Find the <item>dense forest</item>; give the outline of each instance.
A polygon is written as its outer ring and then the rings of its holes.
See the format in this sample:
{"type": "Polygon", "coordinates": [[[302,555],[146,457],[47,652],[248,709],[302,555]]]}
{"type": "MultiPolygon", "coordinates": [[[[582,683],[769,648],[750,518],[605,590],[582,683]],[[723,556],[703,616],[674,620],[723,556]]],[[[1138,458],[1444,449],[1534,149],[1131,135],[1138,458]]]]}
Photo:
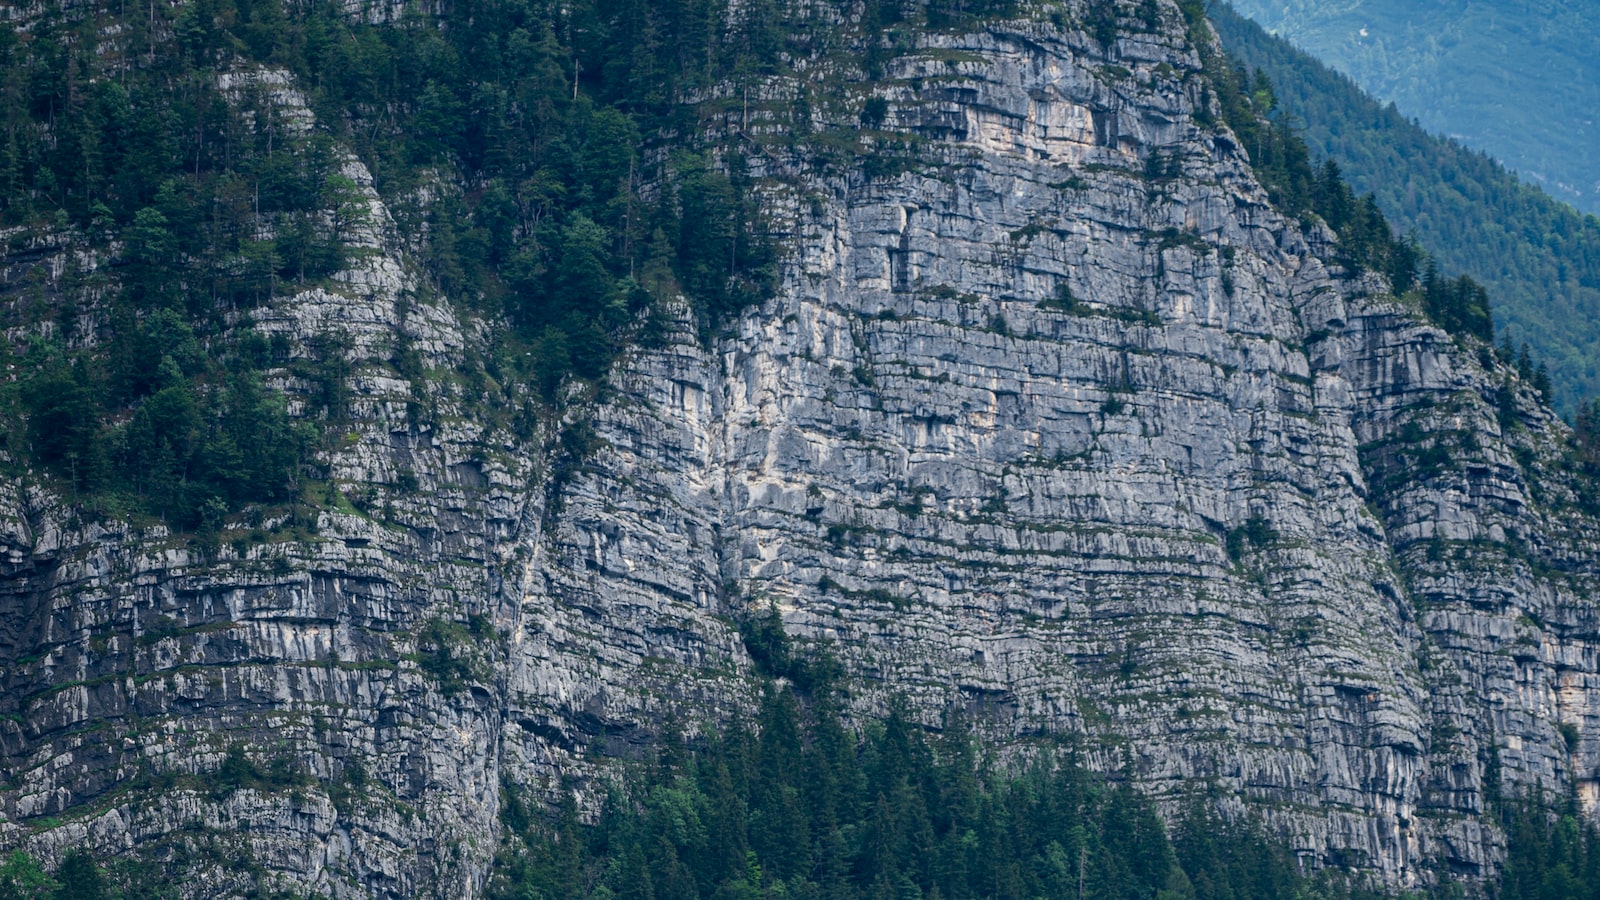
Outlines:
{"type": "Polygon", "coordinates": [[[1079,765],[1070,749],[1043,750],[1019,772],[999,770],[953,714],[937,735],[915,728],[895,711],[858,737],[844,728],[827,689],[803,704],[794,692],[768,682],[755,730],[736,727],[708,739],[694,752],[669,743],[626,784],[615,786],[595,823],[582,825],[570,801],[552,826],[537,823],[512,796],[506,803],[509,838],[500,859],[491,895],[503,898],[607,897],[632,898],[880,897],[1195,898],[1378,897],[1327,876],[1316,880],[1302,872],[1295,857],[1250,821],[1228,822],[1210,812],[1201,791],[1170,835],[1151,802],[1122,779],[1107,781],[1079,765]]]}
{"type": "Polygon", "coordinates": [[[775,608],[746,620],[740,632],[766,678],[753,728],[735,724],[686,744],[673,726],[652,758],[609,789],[598,817],[585,824],[570,797],[554,822],[532,814],[515,791],[505,791],[502,817],[507,828],[490,894],[508,900],[565,897],[672,898],[916,898],[923,897],[1178,898],[1380,897],[1327,876],[1311,879],[1288,850],[1268,839],[1258,822],[1224,820],[1214,812],[1201,786],[1171,835],[1153,805],[1124,778],[1108,780],[1084,769],[1071,742],[1039,747],[1026,766],[1001,765],[983,750],[956,709],[935,732],[913,725],[897,707],[859,734],[844,725],[837,665],[824,653],[802,653],[787,639],[775,608]]]}
{"type": "Polygon", "coordinates": [[[1357,192],[1370,193],[1401,234],[1411,237],[1436,256],[1442,269],[1472,276],[1494,297],[1497,322],[1504,339],[1519,347],[1525,342],[1548,365],[1557,407],[1570,414],[1584,398],[1600,394],[1600,273],[1600,222],[1523,183],[1493,159],[1426,132],[1391,105],[1381,106],[1350,81],[1217,2],[1209,14],[1229,54],[1253,71],[1259,70],[1275,88],[1282,114],[1320,159],[1336,160],[1345,178],[1357,192]]]}
{"type": "MultiPolygon", "coordinates": [[[[606,791],[599,815],[585,822],[570,795],[554,820],[536,815],[512,788],[503,792],[502,819],[506,828],[490,896],[512,900],[566,897],[643,898],[1112,898],[1172,900],[1367,900],[1465,897],[1470,887],[1445,876],[1423,893],[1395,893],[1350,880],[1334,870],[1312,871],[1252,818],[1219,816],[1206,785],[1195,785],[1170,828],[1123,772],[1103,777],[1084,768],[1071,738],[1035,746],[1018,762],[1001,763],[984,751],[959,710],[950,710],[936,730],[915,726],[897,707],[859,732],[846,728],[838,665],[823,651],[803,651],[787,639],[775,608],[746,619],[740,632],[766,678],[753,728],[735,724],[685,743],[673,726],[661,746],[606,791]]],[[[1568,798],[1553,820],[1543,804],[1494,795],[1489,798],[1510,838],[1504,879],[1490,894],[1500,900],[1600,900],[1600,834],[1580,821],[1575,798],[1568,798]]]]}
{"type": "MultiPolygon", "coordinates": [[[[133,16],[85,6],[52,7],[28,28],[0,29],[0,219],[13,265],[77,246],[58,296],[44,293],[39,271],[10,281],[7,329],[31,337],[0,349],[4,362],[26,374],[0,385],[3,448],[14,463],[44,468],[93,512],[158,518],[182,529],[209,528],[245,504],[298,501],[318,443],[343,417],[345,361],[337,343],[301,348],[253,332],[250,315],[277,297],[318,286],[338,291],[334,276],[358,254],[369,205],[342,165],[350,150],[369,167],[405,234],[426,236],[413,249],[427,267],[429,286],[494,322],[508,322],[500,362],[549,397],[562,377],[601,375],[627,326],[652,295],[683,289],[711,319],[769,289],[772,257],[735,158],[713,159],[696,140],[697,107],[681,98],[774,57],[779,30],[759,38],[721,22],[717,4],[449,4],[439,16],[408,12],[394,23],[355,25],[336,4],[202,0],[133,16]],[[240,77],[225,87],[216,72],[291,72],[318,123],[305,129],[273,97],[271,79],[240,77]],[[279,366],[312,385],[312,418],[296,425],[260,373],[279,366]],[[433,202],[416,200],[425,181],[433,202]]],[[[396,348],[395,367],[416,380],[403,348],[396,348]]]]}

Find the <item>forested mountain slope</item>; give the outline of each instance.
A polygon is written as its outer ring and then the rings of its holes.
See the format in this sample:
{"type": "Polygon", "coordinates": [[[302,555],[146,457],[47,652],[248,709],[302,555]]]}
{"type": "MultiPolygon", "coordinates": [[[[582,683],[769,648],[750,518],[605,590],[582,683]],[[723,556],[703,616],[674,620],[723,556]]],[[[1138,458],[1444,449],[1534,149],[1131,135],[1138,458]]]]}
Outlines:
{"type": "Polygon", "coordinates": [[[1209,13],[1229,53],[1251,68],[1263,70],[1274,86],[1282,109],[1319,157],[1337,160],[1350,184],[1360,193],[1373,193],[1399,233],[1412,233],[1449,270],[1468,273],[1490,288],[1502,337],[1518,347],[1525,342],[1548,363],[1559,406],[1570,413],[1583,399],[1600,395],[1600,249],[1600,222],[1522,182],[1491,158],[1429,133],[1392,108],[1374,101],[1354,83],[1219,3],[1209,13]]]}
{"type": "Polygon", "coordinates": [[[630,3],[509,0],[431,7],[212,0],[168,7],[73,4],[12,8],[7,24],[4,452],[0,507],[0,840],[79,877],[88,857],[124,862],[191,895],[395,896],[582,891],[687,897],[708,890],[1007,894],[1017,884],[1074,897],[1086,877],[1189,897],[1177,863],[1227,854],[1166,841],[1153,816],[1227,817],[1261,854],[1263,884],[1296,884],[1286,858],[1393,890],[1501,877],[1518,797],[1539,834],[1577,835],[1557,857],[1579,861],[1600,772],[1600,440],[1555,418],[1532,375],[1495,350],[1485,293],[1450,270],[1429,271],[1375,210],[1323,169],[1218,53],[1198,2],[630,3]],[[1008,840],[1009,814],[1053,821],[1048,838],[989,854],[963,842],[1008,840]],[[821,804],[792,766],[841,780],[821,804]],[[947,790],[963,802],[947,816],[915,814],[947,790]],[[694,847],[747,851],[688,866],[694,847]]]}
{"type": "Polygon", "coordinates": [[[1235,9],[1345,74],[1383,102],[1392,102],[1432,133],[1447,135],[1497,158],[1556,197],[1587,212],[1600,213],[1600,126],[1600,66],[1592,50],[1600,37],[1600,9],[1586,0],[1496,0],[1360,0],[1331,4],[1320,0],[1237,0],[1235,9]]]}

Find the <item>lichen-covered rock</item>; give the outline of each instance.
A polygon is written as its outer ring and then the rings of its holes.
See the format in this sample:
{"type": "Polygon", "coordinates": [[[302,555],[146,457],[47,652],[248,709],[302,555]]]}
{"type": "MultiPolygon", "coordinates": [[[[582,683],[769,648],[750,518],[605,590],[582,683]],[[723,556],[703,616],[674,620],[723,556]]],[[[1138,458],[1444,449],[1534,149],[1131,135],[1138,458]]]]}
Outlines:
{"type": "MultiPolygon", "coordinates": [[[[322,513],[240,527],[205,547],[154,529],[85,521],[39,488],[0,485],[1,844],[51,853],[72,845],[159,853],[218,895],[261,883],[342,896],[472,895],[487,877],[503,781],[548,794],[652,740],[664,723],[738,715],[755,691],[735,619],[774,603],[794,637],[832,645],[862,715],[902,696],[931,724],[954,704],[1007,747],[1044,735],[1075,736],[1104,768],[1126,767],[1170,805],[1201,785],[1259,809],[1311,862],[1370,868],[1402,884],[1429,870],[1491,875],[1500,839],[1483,815],[1488,790],[1576,787],[1589,805],[1600,799],[1600,637],[1594,603],[1597,531],[1561,466],[1565,429],[1491,353],[1430,326],[1377,283],[1328,264],[1328,236],[1275,213],[1232,135],[1194,115],[1208,96],[1176,9],[1163,5],[1164,27],[1106,47],[1046,21],[923,36],[880,80],[884,135],[917,135],[915,158],[828,168],[799,151],[751,155],[780,225],[793,230],[780,291],[706,344],[685,306],[667,310],[665,336],[625,355],[605,392],[544,432],[520,435],[476,417],[462,369],[486,336],[414,282],[396,229],[357,162],[346,173],[365,193],[364,255],[331,286],[276,300],[254,327],[341,359],[350,433],[329,458],[322,513]],[[408,379],[391,362],[400,343],[419,353],[426,379],[408,379]]],[[[303,408],[311,388],[282,367],[276,380],[303,408]]]]}

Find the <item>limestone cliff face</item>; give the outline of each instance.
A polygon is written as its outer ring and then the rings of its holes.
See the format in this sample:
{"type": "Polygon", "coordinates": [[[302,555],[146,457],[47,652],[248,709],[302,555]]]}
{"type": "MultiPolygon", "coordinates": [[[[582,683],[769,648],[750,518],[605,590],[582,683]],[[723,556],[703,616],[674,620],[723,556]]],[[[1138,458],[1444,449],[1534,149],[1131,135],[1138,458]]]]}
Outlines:
{"type": "Polygon", "coordinates": [[[1566,429],[1476,346],[1460,344],[1367,280],[1326,264],[1327,239],[1276,214],[1231,135],[1194,117],[1207,95],[1177,10],[1163,5],[1163,27],[1104,48],[1071,27],[1025,22],[920,38],[871,89],[888,103],[879,138],[918,135],[920,155],[885,170],[865,159],[828,170],[801,150],[752,155],[790,249],[779,294],[706,344],[685,310],[669,311],[666,338],[629,352],[600,396],[532,438],[473,420],[467,367],[481,328],[418,289],[376,194],[369,254],[336,291],[282,299],[258,326],[305,344],[330,331],[344,333],[353,425],[329,464],[342,500],[307,535],[261,523],[272,540],[189,547],[162,533],[80,522],[38,488],[4,488],[0,843],[46,851],[85,841],[109,851],[158,846],[221,894],[258,879],[336,895],[474,892],[486,875],[502,781],[541,791],[650,739],[665,722],[738,714],[752,699],[752,668],[732,621],[774,603],[794,638],[831,644],[862,714],[903,696],[931,722],[958,704],[998,743],[1078,734],[1107,769],[1128,763],[1150,792],[1174,801],[1199,782],[1260,809],[1312,861],[1364,867],[1406,883],[1428,868],[1491,875],[1499,840],[1482,818],[1487,786],[1600,789],[1600,628],[1594,604],[1597,522],[1579,515],[1560,465],[1566,429]],[[313,777],[217,792],[193,776],[216,771],[236,744],[264,769],[280,757],[313,777]],[[409,385],[388,363],[398,338],[424,355],[428,382],[409,385]],[[450,640],[470,676],[444,680],[425,663],[450,640]],[[257,870],[221,874],[242,854],[257,870]]]}
{"type": "MultiPolygon", "coordinates": [[[[462,392],[446,379],[475,337],[445,304],[416,304],[416,279],[403,267],[393,226],[363,167],[351,161],[346,170],[366,192],[371,224],[357,240],[368,253],[330,289],[312,290],[255,313],[255,329],[288,338],[294,363],[326,343],[349,396],[350,432],[330,460],[326,510],[240,523],[208,548],[159,527],[138,529],[80,516],[40,488],[5,485],[0,524],[0,657],[4,663],[0,729],[0,843],[52,855],[77,845],[114,853],[141,848],[189,872],[198,893],[237,895],[259,880],[334,894],[409,895],[424,886],[457,895],[480,883],[490,856],[499,798],[498,752],[502,705],[490,669],[505,655],[490,642],[474,651],[484,682],[446,694],[417,665],[429,624],[498,616],[502,548],[518,533],[537,463],[533,456],[502,452],[507,436],[459,416],[462,392]],[[232,747],[263,774],[227,792],[211,777],[232,747]],[[435,380],[421,390],[388,365],[399,343],[414,349],[435,380]],[[436,407],[435,425],[417,425],[407,406],[436,407]]],[[[286,364],[275,379],[294,398],[312,391],[286,364]]]]}

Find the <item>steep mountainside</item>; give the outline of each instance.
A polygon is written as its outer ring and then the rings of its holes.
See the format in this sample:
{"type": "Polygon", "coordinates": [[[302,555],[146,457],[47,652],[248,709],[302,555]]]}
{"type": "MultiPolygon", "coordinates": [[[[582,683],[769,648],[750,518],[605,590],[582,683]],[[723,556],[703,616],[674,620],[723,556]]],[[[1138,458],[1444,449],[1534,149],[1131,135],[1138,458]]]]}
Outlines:
{"type": "Polygon", "coordinates": [[[1468,273],[1488,287],[1494,297],[1496,322],[1502,338],[1517,347],[1526,342],[1549,364],[1558,407],[1569,413],[1586,399],[1600,394],[1600,332],[1592,326],[1600,315],[1600,220],[1584,215],[1533,186],[1521,182],[1495,160],[1427,132],[1394,108],[1382,106],[1349,80],[1220,3],[1208,13],[1229,53],[1245,65],[1263,71],[1274,84],[1282,115],[1294,123],[1318,157],[1336,160],[1351,185],[1361,194],[1372,193],[1399,232],[1413,234],[1450,271],[1468,273]]]}
{"type": "MultiPolygon", "coordinates": [[[[4,486],[0,842],[53,857],[69,846],[153,857],[201,894],[242,893],[257,884],[341,896],[472,895],[486,882],[503,786],[553,799],[565,778],[580,785],[661,733],[752,709],[754,667],[735,623],[774,604],[797,642],[831,646],[861,716],[901,699],[928,725],[957,704],[1001,750],[1074,735],[1099,769],[1124,769],[1170,807],[1200,784],[1260,811],[1309,863],[1366,869],[1400,885],[1444,875],[1492,876],[1504,846],[1485,804],[1523,790],[1577,791],[1590,811],[1600,796],[1600,631],[1592,492],[1563,423],[1477,338],[1448,335],[1377,278],[1340,269],[1328,230],[1287,220],[1270,206],[1239,142],[1218,120],[1193,36],[1209,39],[1205,24],[1164,1],[1130,9],[1107,33],[1103,7],[1073,3],[910,30],[871,53],[807,55],[739,90],[724,84],[700,127],[746,170],[785,254],[774,295],[710,327],[687,299],[663,300],[596,390],[571,380],[562,418],[523,430],[486,420],[478,405],[497,377],[474,367],[498,323],[424,283],[406,234],[354,155],[340,157],[363,223],[339,272],[324,283],[270,297],[249,319],[283,351],[263,376],[297,418],[313,417],[320,384],[295,362],[316,357],[349,399],[339,438],[318,451],[324,499],[270,518],[231,515],[211,535],[75,509],[60,482],[36,476],[4,486]],[[821,82],[829,102],[797,102],[821,82]]],[[[53,243],[11,248],[8,303],[71,296],[66,257],[103,264],[64,228],[53,243]]],[[[792,6],[784,27],[851,30],[851,22],[792,6]]],[[[17,345],[53,325],[12,317],[17,345]]]]}
{"type": "Polygon", "coordinates": [[[1595,151],[1596,122],[1593,111],[1600,102],[1600,86],[1591,49],[1600,29],[1600,14],[1587,2],[1423,2],[1416,0],[1330,4],[1300,0],[1235,0],[1235,9],[1338,69],[1383,101],[1396,103],[1406,116],[1418,119],[1424,127],[1491,154],[1553,194],[1587,212],[1600,212],[1600,158],[1595,151]]]}

